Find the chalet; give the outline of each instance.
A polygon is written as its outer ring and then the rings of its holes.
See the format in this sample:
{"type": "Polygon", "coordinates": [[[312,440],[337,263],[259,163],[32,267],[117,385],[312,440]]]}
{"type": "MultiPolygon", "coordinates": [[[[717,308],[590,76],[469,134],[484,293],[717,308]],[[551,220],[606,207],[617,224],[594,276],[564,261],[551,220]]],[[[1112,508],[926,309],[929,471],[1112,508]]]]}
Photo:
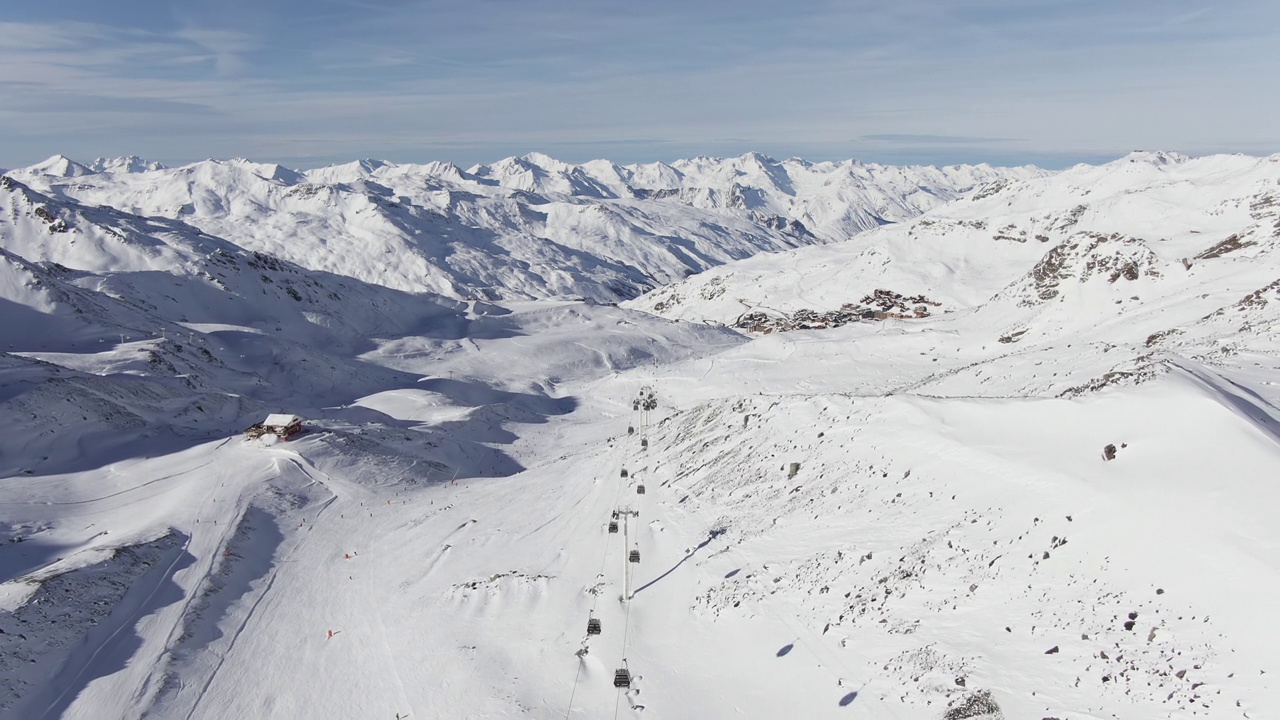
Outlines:
{"type": "Polygon", "coordinates": [[[255,438],[270,434],[275,435],[282,440],[288,440],[302,431],[302,419],[296,415],[286,414],[270,414],[262,422],[251,427],[246,431],[246,435],[251,438],[255,438]]]}

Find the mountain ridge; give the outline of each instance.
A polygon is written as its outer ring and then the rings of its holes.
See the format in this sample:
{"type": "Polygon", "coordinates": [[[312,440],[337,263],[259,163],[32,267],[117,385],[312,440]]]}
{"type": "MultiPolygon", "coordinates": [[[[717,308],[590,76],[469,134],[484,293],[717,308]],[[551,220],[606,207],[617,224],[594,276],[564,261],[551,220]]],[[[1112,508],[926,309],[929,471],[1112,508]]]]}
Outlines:
{"type": "Polygon", "coordinates": [[[520,299],[584,297],[603,302],[617,302],[728,261],[802,245],[836,241],[883,224],[902,221],[989,183],[1045,174],[1032,167],[999,169],[988,166],[892,167],[857,162],[813,163],[748,154],[742,157],[625,165],[599,160],[574,166],[536,152],[462,170],[452,163],[404,164],[365,160],[302,171],[243,159],[208,160],[168,169],[135,157],[100,159],[86,166],[61,156],[7,174],[48,195],[182,222],[251,250],[266,252],[314,269],[334,272],[408,291],[426,290],[459,298],[520,299]]]}
{"type": "Polygon", "coordinates": [[[467,717],[725,717],[1094,718],[1269,717],[1280,704],[1275,671],[1280,533],[1274,520],[1280,470],[1280,159],[1139,153],[1102,166],[973,184],[949,203],[926,175],[895,172],[838,217],[863,217],[877,227],[828,243],[802,218],[817,164],[755,156],[676,167],[560,166],[537,154],[491,168],[409,167],[364,161],[307,172],[240,159],[153,170],[145,162],[43,163],[48,172],[0,174],[0,180],[0,717],[467,717]],[[301,436],[245,436],[269,412],[302,416],[301,436]],[[549,297],[581,287],[613,299],[671,283],[616,304],[549,297]],[[889,224],[876,204],[923,213],[889,224]]]}

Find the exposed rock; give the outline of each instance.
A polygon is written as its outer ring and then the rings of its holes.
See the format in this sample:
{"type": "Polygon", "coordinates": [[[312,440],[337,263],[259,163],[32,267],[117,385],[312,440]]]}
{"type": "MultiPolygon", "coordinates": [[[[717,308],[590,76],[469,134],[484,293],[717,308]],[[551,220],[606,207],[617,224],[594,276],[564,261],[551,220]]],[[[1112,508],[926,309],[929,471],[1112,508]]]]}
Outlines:
{"type": "Polygon", "coordinates": [[[1196,255],[1194,258],[1200,260],[1217,258],[1228,253],[1247,247],[1255,245],[1255,241],[1242,240],[1238,234],[1234,234],[1196,255]]]}
{"type": "Polygon", "coordinates": [[[979,690],[955,701],[948,707],[943,716],[943,720],[965,720],[973,718],[984,720],[1003,720],[1004,716],[998,705],[988,690],[979,690]]]}

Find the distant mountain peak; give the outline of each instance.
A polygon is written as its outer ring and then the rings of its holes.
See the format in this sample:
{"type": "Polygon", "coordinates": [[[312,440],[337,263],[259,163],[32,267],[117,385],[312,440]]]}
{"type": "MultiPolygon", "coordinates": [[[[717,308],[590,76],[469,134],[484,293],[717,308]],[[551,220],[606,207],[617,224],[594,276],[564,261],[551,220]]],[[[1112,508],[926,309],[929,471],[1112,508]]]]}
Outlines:
{"type": "Polygon", "coordinates": [[[412,292],[424,289],[460,296],[527,298],[578,296],[614,302],[725,262],[805,244],[839,241],[882,224],[905,221],[967,192],[976,184],[1027,176],[1027,171],[875,167],[843,163],[782,162],[757,151],[734,157],[620,165],[603,159],[577,164],[532,152],[463,170],[448,162],[397,164],[369,158],[303,171],[242,158],[204,161],[163,171],[136,157],[97,160],[92,169],[55,157],[33,172],[14,175],[38,191],[98,208],[113,207],[148,218],[180,222],[251,250],[269,253],[302,265],[412,292]]]}
{"type": "Polygon", "coordinates": [[[765,154],[755,151],[750,151],[740,156],[738,159],[750,161],[766,165],[772,165],[779,164],[777,160],[765,154]]]}
{"type": "Polygon", "coordinates": [[[1134,150],[1116,162],[1146,162],[1153,165],[1159,166],[1184,163],[1190,160],[1190,156],[1171,151],[1152,151],[1134,150]]]}
{"type": "Polygon", "coordinates": [[[165,165],[158,162],[148,161],[135,155],[130,155],[112,158],[97,158],[86,167],[96,172],[121,173],[139,173],[167,169],[165,165]]]}
{"type": "Polygon", "coordinates": [[[545,169],[563,170],[571,167],[569,163],[564,162],[543,153],[534,151],[521,156],[518,159],[526,163],[538,166],[545,169]]]}
{"type": "Polygon", "coordinates": [[[95,174],[94,170],[63,155],[57,154],[40,163],[24,168],[30,174],[58,177],[78,177],[95,174]]]}
{"type": "Polygon", "coordinates": [[[384,168],[391,166],[391,163],[381,160],[369,158],[364,158],[356,161],[352,164],[356,167],[367,173],[373,173],[384,168]]]}

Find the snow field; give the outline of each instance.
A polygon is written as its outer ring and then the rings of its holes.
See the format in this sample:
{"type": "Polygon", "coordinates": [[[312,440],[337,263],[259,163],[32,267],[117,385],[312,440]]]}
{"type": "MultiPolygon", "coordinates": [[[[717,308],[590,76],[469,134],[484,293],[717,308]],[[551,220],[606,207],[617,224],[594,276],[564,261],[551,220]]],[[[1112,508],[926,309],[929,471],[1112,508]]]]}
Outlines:
{"type": "Polygon", "coordinates": [[[788,251],[697,275],[631,303],[671,318],[731,322],[748,308],[829,310],[881,287],[931,296],[948,313],[759,335],[581,301],[484,302],[484,287],[527,297],[622,278],[647,262],[676,275],[787,240],[770,214],[832,229],[893,209],[909,216],[924,173],[751,158],[660,166],[565,165],[540,155],[470,170],[363,163],[304,174],[240,161],[103,176],[60,162],[4,182],[0,390],[0,718],[445,717],[780,717],[1148,719],[1270,717],[1280,706],[1274,667],[1280,575],[1273,478],[1280,463],[1280,299],[1275,270],[1275,159],[1138,154],[1100,168],[994,178],[987,168],[938,171],[968,198],[842,244],[788,251]],[[803,196],[836,171],[881,183],[878,205],[823,220],[803,196]],[[467,301],[397,290],[319,270],[363,247],[353,274],[453,272],[415,280],[467,301]],[[308,432],[292,442],[246,441],[239,431],[269,411],[304,415],[308,432]],[[452,254],[402,262],[393,228],[458,234],[452,254]],[[293,264],[195,230],[247,233],[235,240],[260,249],[309,213],[293,264]],[[704,220],[736,240],[712,253],[682,233],[704,220]],[[136,215],[80,203],[124,193],[136,215]],[[325,255],[307,243],[337,228],[349,233],[325,255]],[[543,224],[574,230],[564,242],[534,232],[543,224]],[[492,275],[488,258],[506,253],[521,260],[492,275]],[[633,686],[615,689],[612,674],[626,662],[633,686]],[[651,389],[657,408],[632,409],[651,389]],[[520,237],[488,237],[507,222],[520,237]],[[421,215],[429,205],[456,219],[421,215]]]}

